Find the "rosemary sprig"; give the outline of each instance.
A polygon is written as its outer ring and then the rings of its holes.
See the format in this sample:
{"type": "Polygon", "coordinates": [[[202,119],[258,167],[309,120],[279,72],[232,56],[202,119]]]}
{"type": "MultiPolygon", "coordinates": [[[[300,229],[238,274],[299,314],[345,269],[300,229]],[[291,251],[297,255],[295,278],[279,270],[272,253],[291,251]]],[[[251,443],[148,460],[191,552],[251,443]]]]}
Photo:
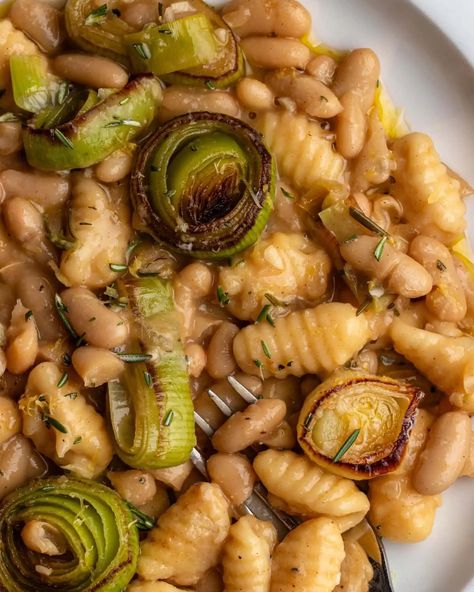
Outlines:
{"type": "Polygon", "coordinates": [[[229,303],[230,299],[228,295],[221,286],[217,286],[217,297],[220,305],[223,306],[229,303]]]}
{"type": "Polygon", "coordinates": [[[149,354],[137,353],[116,353],[116,354],[120,359],[126,363],[138,363],[148,361],[153,357],[149,354]]]}
{"type": "Polygon", "coordinates": [[[67,382],[69,378],[69,376],[67,372],[64,372],[60,378],[57,384],[57,388],[62,388],[67,382]]]}
{"type": "Polygon", "coordinates": [[[436,263],[437,269],[443,272],[446,271],[447,268],[445,264],[439,259],[437,259],[436,263]]]}
{"type": "Polygon", "coordinates": [[[167,427],[170,426],[174,418],[174,411],[170,409],[167,413],[164,419],[163,424],[163,425],[167,427]]]}
{"type": "Polygon", "coordinates": [[[263,306],[263,307],[257,317],[256,322],[259,323],[263,322],[267,317],[268,314],[271,307],[268,303],[267,305],[263,306]]]}
{"type": "Polygon", "coordinates": [[[288,305],[283,301],[281,300],[269,293],[265,293],[264,295],[265,297],[272,305],[277,306],[285,307],[288,305]]]}
{"type": "Polygon", "coordinates": [[[49,415],[44,414],[46,415],[43,416],[43,420],[47,426],[51,426],[61,433],[67,434],[68,432],[65,426],[62,424],[57,420],[49,415]]]}
{"type": "Polygon", "coordinates": [[[74,145],[72,141],[63,134],[63,132],[56,128],[55,127],[52,131],[56,139],[60,142],[66,147],[70,149],[74,149],[74,145]]]}
{"type": "Polygon", "coordinates": [[[264,366],[263,362],[259,359],[254,359],[253,362],[256,367],[260,369],[262,369],[264,366]]]}
{"type": "Polygon", "coordinates": [[[150,59],[151,57],[151,52],[149,46],[145,43],[141,42],[143,43],[136,43],[132,45],[134,49],[141,59],[146,60],[150,59]]]}
{"type": "Polygon", "coordinates": [[[146,514],[142,512],[135,506],[129,502],[125,502],[136,519],[136,525],[139,530],[151,530],[155,525],[155,521],[151,517],[146,514]]]}
{"type": "Polygon", "coordinates": [[[85,25],[91,25],[100,23],[107,13],[107,4],[103,4],[93,11],[86,17],[85,21],[85,25]]]}
{"type": "Polygon", "coordinates": [[[360,428],[358,428],[352,432],[352,433],[346,440],[333,458],[333,462],[339,462],[340,460],[349,449],[355,442],[360,433],[360,428]]]}
{"type": "Polygon", "coordinates": [[[145,371],[144,374],[145,383],[146,383],[148,387],[152,387],[153,383],[152,375],[147,371],[145,371]]]}
{"type": "Polygon", "coordinates": [[[69,320],[65,314],[69,311],[59,295],[56,292],[54,299],[55,306],[59,316],[61,320],[67,331],[74,340],[77,340],[79,336],[73,328],[69,320]]]}
{"type": "Polygon", "coordinates": [[[267,343],[263,340],[261,340],[261,344],[262,350],[265,356],[269,359],[271,359],[272,356],[268,346],[267,343]]]}
{"type": "Polygon", "coordinates": [[[389,236],[387,232],[375,222],[364,214],[361,210],[350,205],[349,209],[349,213],[351,216],[353,218],[363,226],[369,230],[381,236],[389,236]]]}
{"type": "Polygon", "coordinates": [[[205,83],[206,87],[210,90],[215,90],[216,88],[215,84],[210,80],[207,80],[205,83]]]}
{"type": "Polygon", "coordinates": [[[374,256],[377,261],[380,261],[384,251],[385,245],[388,239],[388,235],[383,235],[380,240],[376,246],[374,252],[374,256]]]}

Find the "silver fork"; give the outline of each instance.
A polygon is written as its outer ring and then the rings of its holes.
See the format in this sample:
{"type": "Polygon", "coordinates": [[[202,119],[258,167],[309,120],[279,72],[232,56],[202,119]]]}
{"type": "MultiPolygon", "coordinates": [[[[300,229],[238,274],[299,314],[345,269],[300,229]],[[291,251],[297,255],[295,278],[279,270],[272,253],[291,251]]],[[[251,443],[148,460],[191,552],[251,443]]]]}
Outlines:
{"type": "MultiPolygon", "coordinates": [[[[250,497],[240,506],[236,510],[237,515],[253,515],[260,519],[271,521],[277,530],[279,540],[283,539],[286,534],[300,523],[299,519],[271,506],[267,499],[267,492],[261,483],[257,482],[250,497]]],[[[380,537],[374,532],[380,551],[381,563],[370,557],[374,572],[374,576],[370,584],[369,592],[394,592],[388,567],[386,553],[380,537]]],[[[232,388],[249,404],[254,403],[259,399],[233,376],[229,376],[228,381],[232,388]]],[[[206,479],[208,478],[206,466],[206,459],[196,446],[191,452],[191,461],[206,479]]],[[[229,418],[235,411],[215,393],[212,389],[208,389],[208,395],[221,412],[229,418]]],[[[194,412],[195,422],[207,437],[211,438],[215,431],[198,413],[194,412]]]]}

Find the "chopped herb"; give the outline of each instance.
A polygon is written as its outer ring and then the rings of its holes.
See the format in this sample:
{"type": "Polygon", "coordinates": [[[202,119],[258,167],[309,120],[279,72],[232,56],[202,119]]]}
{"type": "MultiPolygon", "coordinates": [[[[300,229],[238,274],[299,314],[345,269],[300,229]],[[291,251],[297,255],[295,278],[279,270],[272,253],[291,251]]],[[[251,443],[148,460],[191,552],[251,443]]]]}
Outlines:
{"type": "Polygon", "coordinates": [[[261,340],[261,346],[264,354],[267,358],[271,359],[271,353],[266,342],[263,340],[261,340]]]}
{"type": "Polygon", "coordinates": [[[76,347],[79,347],[86,343],[85,336],[85,332],[79,336],[75,343],[76,347]]]}
{"type": "Polygon", "coordinates": [[[313,418],[313,413],[309,413],[306,417],[303,426],[306,429],[308,429],[309,425],[310,425],[313,418]]]}
{"type": "Polygon", "coordinates": [[[446,266],[441,260],[437,259],[436,263],[437,269],[443,272],[446,271],[447,267],[446,266]]]}
{"type": "Polygon", "coordinates": [[[127,262],[128,262],[133,252],[136,248],[136,247],[142,243],[142,240],[137,238],[132,241],[129,242],[125,255],[125,258],[127,262]]]}
{"type": "Polygon", "coordinates": [[[66,394],[63,396],[72,399],[70,400],[75,400],[77,398],[78,394],[77,392],[71,392],[66,394]]]}
{"type": "Polygon", "coordinates": [[[271,316],[269,312],[266,316],[266,321],[273,327],[275,327],[275,322],[272,316],[271,316]]]}
{"type": "Polygon", "coordinates": [[[107,4],[103,4],[93,11],[86,17],[85,22],[86,25],[91,25],[95,24],[100,23],[107,13],[107,4]]]}
{"type": "Polygon", "coordinates": [[[119,105],[123,105],[129,102],[130,98],[128,97],[126,97],[122,99],[119,103],[119,105]]]}
{"type": "Polygon", "coordinates": [[[73,328],[66,315],[68,311],[67,307],[64,304],[60,296],[56,292],[54,300],[56,309],[60,318],[71,337],[75,340],[78,338],[78,334],[76,332],[73,328]]]}
{"type": "Polygon", "coordinates": [[[134,49],[141,59],[142,58],[143,60],[147,60],[151,58],[151,52],[149,46],[145,43],[136,43],[132,45],[134,49]]]}
{"type": "Polygon", "coordinates": [[[320,97],[320,101],[323,102],[327,103],[328,101],[327,97],[322,95],[320,97]]]}
{"type": "Polygon", "coordinates": [[[263,307],[257,317],[256,322],[259,323],[263,322],[267,317],[269,311],[271,307],[268,303],[267,305],[263,306],[263,307]]]}
{"type": "Polygon", "coordinates": [[[215,84],[210,80],[207,80],[205,83],[206,87],[211,90],[215,90],[216,88],[215,84]]]}
{"type": "Polygon", "coordinates": [[[66,428],[58,421],[54,418],[48,415],[44,415],[43,420],[48,427],[51,426],[60,432],[66,434],[68,433],[66,428]]]}
{"type": "Polygon", "coordinates": [[[74,149],[74,145],[72,141],[63,134],[59,129],[55,128],[52,130],[56,139],[61,142],[64,146],[70,149],[74,149]]]}
{"type": "Polygon", "coordinates": [[[57,384],[57,388],[62,388],[67,382],[69,377],[67,372],[64,372],[60,378],[57,384]]]}
{"type": "Polygon", "coordinates": [[[96,319],[96,317],[94,316],[90,318],[89,318],[88,322],[94,322],[96,319]]]}
{"type": "Polygon", "coordinates": [[[361,210],[351,206],[349,208],[349,212],[352,217],[363,226],[369,230],[381,236],[388,236],[388,233],[375,222],[364,214],[361,210]]]}
{"type": "Polygon", "coordinates": [[[132,504],[130,502],[126,502],[129,509],[136,519],[136,525],[139,530],[151,530],[155,526],[155,522],[153,518],[142,512],[132,504]]]}
{"type": "Polygon", "coordinates": [[[230,301],[230,299],[226,291],[225,293],[223,289],[220,285],[217,288],[217,297],[220,305],[222,306],[227,305],[230,301]]]}
{"type": "Polygon", "coordinates": [[[287,305],[286,303],[269,293],[265,293],[264,295],[265,297],[272,305],[277,306],[286,307],[287,305]]]}
{"type": "Polygon", "coordinates": [[[358,316],[364,312],[372,302],[372,298],[366,298],[361,304],[358,308],[356,312],[356,316],[358,316]]]}
{"type": "Polygon", "coordinates": [[[135,353],[116,353],[117,356],[125,362],[128,363],[135,363],[144,362],[149,360],[153,357],[149,354],[135,353]]]}
{"type": "Polygon", "coordinates": [[[29,310],[25,313],[24,317],[27,322],[33,315],[33,312],[30,310],[29,310]]]}
{"type": "Polygon", "coordinates": [[[110,263],[109,266],[110,269],[115,272],[122,272],[127,270],[128,268],[129,267],[125,264],[120,264],[110,263]]]}
{"type": "Polygon", "coordinates": [[[292,200],[296,199],[295,195],[294,195],[285,189],[286,188],[281,187],[281,191],[284,196],[285,197],[292,200]]]}
{"type": "Polygon", "coordinates": [[[63,356],[63,364],[67,366],[70,366],[71,364],[71,356],[67,353],[66,352],[63,356]]]}
{"type": "Polygon", "coordinates": [[[79,225],[84,226],[91,226],[94,224],[87,222],[80,222],[79,225]]]}
{"type": "Polygon", "coordinates": [[[258,359],[254,359],[253,362],[256,367],[260,369],[264,367],[264,365],[262,361],[258,359]]]}
{"type": "Polygon", "coordinates": [[[167,413],[164,419],[163,424],[165,426],[170,426],[173,420],[174,416],[174,411],[170,409],[167,413]]]}
{"type": "Polygon", "coordinates": [[[339,450],[333,458],[333,462],[339,462],[340,460],[352,445],[353,445],[360,433],[360,428],[355,429],[349,437],[348,437],[339,450]]]}
{"type": "Polygon", "coordinates": [[[123,126],[136,127],[141,127],[141,123],[140,122],[135,120],[121,119],[116,119],[116,120],[108,123],[103,127],[108,128],[123,126]]]}
{"type": "Polygon", "coordinates": [[[150,373],[147,371],[145,371],[144,374],[144,378],[146,383],[148,387],[152,387],[153,383],[152,377],[150,373]]]}
{"type": "Polygon", "coordinates": [[[73,444],[74,445],[76,445],[82,442],[82,436],[78,436],[74,439],[73,444]]]}
{"type": "Polygon", "coordinates": [[[384,235],[380,240],[376,246],[376,247],[374,251],[374,256],[378,262],[379,261],[380,261],[383,254],[384,248],[386,243],[388,239],[388,235],[384,235]]]}
{"type": "Polygon", "coordinates": [[[376,84],[376,88],[379,88],[381,83],[380,82],[379,78],[378,80],[377,78],[376,84]]]}

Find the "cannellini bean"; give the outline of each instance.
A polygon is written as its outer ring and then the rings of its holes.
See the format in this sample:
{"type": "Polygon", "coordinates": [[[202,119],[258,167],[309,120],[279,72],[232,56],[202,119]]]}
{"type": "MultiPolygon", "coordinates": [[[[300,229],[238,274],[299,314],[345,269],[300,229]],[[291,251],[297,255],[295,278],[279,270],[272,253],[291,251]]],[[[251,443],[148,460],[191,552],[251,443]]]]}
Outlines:
{"type": "Polygon", "coordinates": [[[123,498],[134,505],[139,506],[151,501],[156,493],[156,484],[154,478],[147,472],[139,470],[128,470],[126,471],[120,471],[108,472],[107,476],[114,488],[119,494],[123,498]]]}
{"type": "Polygon", "coordinates": [[[423,235],[419,235],[410,243],[409,254],[429,272],[433,280],[433,289],[426,297],[426,308],[434,315],[442,321],[458,322],[463,319],[467,311],[467,305],[466,298],[461,281],[457,273],[453,258],[448,248],[437,239],[423,235]]]}
{"type": "Polygon", "coordinates": [[[295,0],[237,0],[224,7],[224,19],[230,27],[234,29],[241,37],[252,34],[285,36],[299,38],[310,30],[311,24],[311,16],[307,9],[299,2],[295,0]]]}
{"type": "Polygon", "coordinates": [[[269,435],[264,437],[260,442],[260,443],[264,444],[270,448],[281,449],[293,449],[296,444],[296,440],[295,431],[287,421],[282,421],[269,435]]]}
{"type": "Polygon", "coordinates": [[[297,39],[274,37],[276,38],[254,36],[245,38],[241,42],[241,46],[248,60],[252,66],[268,69],[295,68],[304,69],[311,58],[311,50],[297,39]]]}
{"type": "Polygon", "coordinates": [[[21,123],[17,122],[6,122],[4,123],[0,123],[0,156],[6,156],[17,152],[22,149],[21,123]]]}
{"type": "Polygon", "coordinates": [[[256,480],[256,476],[250,461],[243,454],[228,454],[219,452],[211,456],[207,462],[207,468],[211,481],[219,485],[228,499],[236,506],[241,505],[251,494],[256,480]]]}
{"type": "Polygon", "coordinates": [[[17,403],[12,399],[2,396],[0,399],[0,444],[2,444],[10,438],[21,431],[21,418],[17,403]]]}
{"type": "Polygon", "coordinates": [[[233,414],[215,433],[212,438],[213,447],[220,452],[234,453],[244,449],[255,442],[260,441],[274,430],[284,418],[286,414],[286,406],[283,401],[276,399],[262,399],[247,407],[244,411],[233,414]]]}
{"type": "Polygon", "coordinates": [[[83,381],[86,387],[97,387],[111,380],[118,378],[124,370],[124,363],[119,357],[109,350],[90,346],[77,348],[72,355],[72,363],[75,370],[83,381]]]}
{"type": "Polygon", "coordinates": [[[5,193],[5,198],[18,197],[29,199],[46,208],[62,206],[65,202],[69,193],[69,183],[67,178],[56,173],[34,172],[23,172],[9,169],[0,172],[0,186],[2,186],[5,193]]]}
{"type": "Polygon", "coordinates": [[[371,49],[361,48],[353,51],[347,56],[337,68],[334,79],[332,89],[339,98],[349,92],[357,96],[361,110],[364,116],[373,104],[375,96],[377,81],[380,75],[380,64],[377,56],[371,49]]]}
{"type": "Polygon", "coordinates": [[[226,91],[214,90],[209,90],[187,87],[171,86],[164,90],[159,116],[162,121],[166,121],[179,115],[199,111],[204,111],[227,114],[238,118],[240,111],[239,105],[235,97],[226,91]]]}
{"type": "Polygon", "coordinates": [[[54,7],[47,3],[36,0],[16,0],[13,4],[9,14],[9,18],[15,27],[21,30],[29,37],[38,44],[43,51],[48,54],[55,53],[59,48],[65,37],[64,27],[61,12],[54,7]]]}
{"type": "Polygon", "coordinates": [[[337,149],[345,158],[350,159],[355,158],[363,148],[366,131],[366,117],[360,105],[360,101],[355,94],[349,92],[340,97],[340,104],[342,105],[343,111],[338,115],[336,123],[336,143],[337,149]]]}
{"type": "Polygon", "coordinates": [[[181,490],[184,483],[191,473],[193,467],[190,461],[184,463],[173,467],[152,470],[148,471],[155,479],[177,491],[181,490]]]}
{"type": "Polygon", "coordinates": [[[433,495],[438,494],[450,487],[461,474],[469,452],[471,433],[471,423],[468,415],[458,411],[453,411],[441,415],[433,424],[425,448],[421,454],[413,473],[413,485],[418,492],[424,495],[433,495]]]}
{"type": "Polygon", "coordinates": [[[278,96],[290,97],[296,104],[299,109],[304,111],[312,117],[331,118],[335,116],[344,109],[338,99],[332,91],[320,81],[311,76],[303,74],[297,74],[295,70],[287,69],[273,72],[266,76],[265,81],[278,96]]]}
{"type": "Polygon", "coordinates": [[[273,94],[266,84],[256,79],[246,77],[239,81],[236,86],[236,96],[240,103],[247,109],[251,111],[264,111],[272,108],[274,104],[274,98],[273,94]]]}
{"type": "Polygon", "coordinates": [[[34,478],[43,476],[46,472],[48,468],[46,463],[33,446],[30,440],[26,438],[21,434],[17,434],[0,445],[0,499],[9,493],[34,478]]]}
{"type": "Polygon", "coordinates": [[[184,348],[184,353],[186,357],[187,361],[187,367],[189,375],[195,378],[199,377],[205,368],[207,360],[206,352],[203,347],[199,344],[195,343],[188,343],[184,348]]]}
{"type": "Polygon", "coordinates": [[[389,292],[412,298],[424,296],[430,292],[432,287],[432,279],[429,273],[416,261],[407,255],[399,251],[386,242],[379,262],[373,254],[381,238],[366,235],[362,235],[351,241],[340,245],[341,255],[350,265],[370,276],[384,282],[389,292]]]}
{"type": "Polygon", "coordinates": [[[330,85],[334,76],[337,65],[336,61],[332,57],[325,55],[317,55],[310,60],[306,67],[306,73],[312,76],[326,85],[330,85]]]}
{"type": "Polygon", "coordinates": [[[230,375],[236,370],[237,366],[233,353],[233,340],[239,329],[236,324],[225,321],[219,325],[209,344],[207,352],[207,372],[213,378],[220,379],[230,375]]]}
{"type": "Polygon", "coordinates": [[[158,16],[157,3],[153,2],[133,2],[129,4],[125,4],[121,11],[121,19],[128,23],[131,26],[139,30],[141,30],[147,23],[156,22],[158,16]]]}
{"type": "Polygon", "coordinates": [[[84,336],[84,340],[90,344],[100,348],[112,348],[121,345],[126,341],[129,331],[128,325],[121,315],[108,308],[89,289],[77,287],[64,290],[60,296],[68,310],[67,315],[73,327],[78,335],[84,336]]]}
{"type": "Polygon", "coordinates": [[[474,431],[471,431],[469,448],[466,460],[461,473],[461,476],[468,476],[474,479],[474,431]]]}
{"type": "Polygon", "coordinates": [[[13,374],[21,374],[25,372],[33,366],[38,352],[38,335],[34,318],[30,311],[24,307],[20,300],[18,301],[13,310],[10,324],[6,332],[7,340],[6,356],[7,362],[7,370],[13,374]]]}
{"type": "Polygon", "coordinates": [[[130,151],[124,150],[117,150],[95,166],[95,174],[98,180],[105,183],[114,183],[123,179],[130,173],[133,161],[133,157],[130,151]]]}
{"type": "Polygon", "coordinates": [[[124,87],[128,81],[128,73],[117,63],[107,58],[89,54],[63,54],[54,59],[53,63],[53,67],[56,73],[61,77],[84,86],[94,88],[110,88],[119,89],[124,87]]]}
{"type": "Polygon", "coordinates": [[[65,554],[68,548],[67,538],[54,526],[47,522],[33,519],[26,522],[21,531],[20,535],[26,547],[32,551],[50,556],[59,556],[65,554]]]}
{"type": "Polygon", "coordinates": [[[167,490],[165,486],[155,481],[156,493],[150,500],[143,504],[138,504],[137,507],[140,511],[153,518],[156,519],[168,509],[170,505],[170,501],[167,490]]]}
{"type": "Polygon", "coordinates": [[[37,243],[44,238],[44,228],[43,217],[39,209],[30,201],[21,197],[15,197],[6,201],[3,208],[3,214],[7,228],[11,236],[22,243],[32,242],[37,243]]]}

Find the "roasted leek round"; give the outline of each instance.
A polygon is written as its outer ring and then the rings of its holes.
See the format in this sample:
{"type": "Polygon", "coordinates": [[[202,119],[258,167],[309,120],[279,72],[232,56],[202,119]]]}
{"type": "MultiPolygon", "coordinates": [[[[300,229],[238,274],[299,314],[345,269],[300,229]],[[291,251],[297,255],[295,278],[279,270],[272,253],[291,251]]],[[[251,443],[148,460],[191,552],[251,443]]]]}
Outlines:
{"type": "Polygon", "coordinates": [[[264,228],[273,207],[275,188],[275,165],[258,132],[243,122],[230,116],[205,112],[200,112],[178,117],[170,121],[147,140],[141,149],[132,172],[131,190],[141,228],[176,252],[203,259],[227,258],[243,250],[255,242],[264,228]]]}
{"type": "Polygon", "coordinates": [[[352,370],[340,370],[322,383],[307,397],[300,414],[297,429],[298,441],[309,458],[322,467],[334,473],[356,480],[372,478],[395,470],[402,460],[410,432],[415,418],[417,407],[424,394],[420,389],[405,382],[352,370]]]}
{"type": "Polygon", "coordinates": [[[67,592],[121,592],[132,578],[136,570],[138,555],[138,533],[132,512],[124,501],[108,487],[92,481],[61,476],[33,481],[9,495],[0,505],[0,531],[2,546],[0,557],[0,589],[9,592],[39,592],[53,590],[67,592]],[[48,554],[33,550],[25,545],[22,535],[23,527],[33,521],[39,521],[54,531],[64,543],[60,553],[48,554]]]}

